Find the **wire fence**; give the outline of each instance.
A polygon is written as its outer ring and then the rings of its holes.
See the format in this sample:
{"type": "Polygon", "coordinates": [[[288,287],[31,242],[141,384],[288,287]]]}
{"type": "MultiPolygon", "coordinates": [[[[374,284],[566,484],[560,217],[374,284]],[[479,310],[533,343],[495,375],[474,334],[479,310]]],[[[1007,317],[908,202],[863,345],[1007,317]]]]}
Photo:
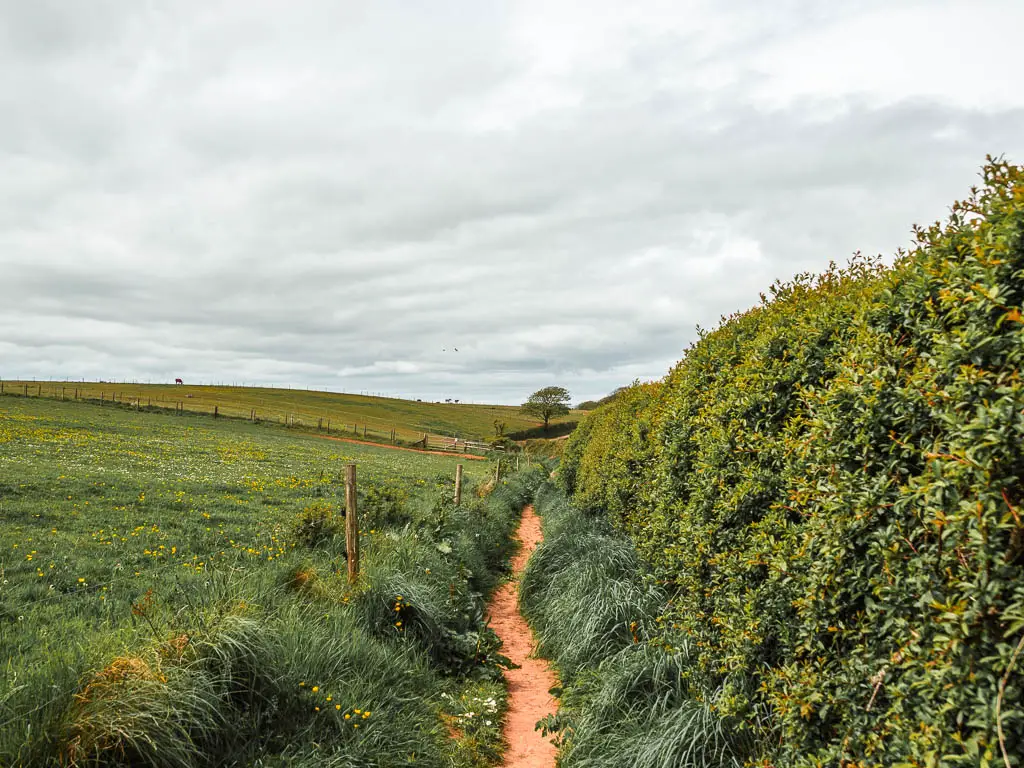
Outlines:
{"type": "Polygon", "coordinates": [[[486,442],[453,434],[439,434],[435,428],[407,427],[364,420],[340,418],[336,415],[321,415],[308,411],[294,411],[275,409],[273,403],[262,406],[251,406],[220,400],[206,393],[183,392],[181,396],[170,397],[148,394],[117,385],[65,384],[0,380],[0,395],[44,398],[62,401],[78,401],[139,411],[171,413],[180,416],[202,416],[248,421],[255,424],[271,423],[303,431],[345,438],[359,439],[382,444],[399,445],[464,454],[481,454],[497,449],[486,442]]]}

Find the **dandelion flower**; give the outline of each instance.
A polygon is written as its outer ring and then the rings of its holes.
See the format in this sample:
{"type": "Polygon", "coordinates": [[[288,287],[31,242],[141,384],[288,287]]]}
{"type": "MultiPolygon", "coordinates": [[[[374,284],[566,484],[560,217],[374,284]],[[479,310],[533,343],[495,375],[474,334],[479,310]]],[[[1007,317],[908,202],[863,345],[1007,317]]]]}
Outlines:
{"type": "Polygon", "coordinates": [[[315,693],[319,691],[319,686],[313,686],[311,690],[315,693]]]}

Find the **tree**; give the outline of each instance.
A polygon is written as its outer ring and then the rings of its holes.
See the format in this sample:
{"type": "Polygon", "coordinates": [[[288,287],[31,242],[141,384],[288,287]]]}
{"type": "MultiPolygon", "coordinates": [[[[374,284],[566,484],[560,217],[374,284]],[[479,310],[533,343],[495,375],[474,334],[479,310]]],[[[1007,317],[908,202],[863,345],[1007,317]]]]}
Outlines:
{"type": "Polygon", "coordinates": [[[568,414],[570,398],[569,392],[565,388],[554,386],[550,386],[539,390],[531,395],[528,400],[521,408],[522,412],[544,419],[544,429],[547,430],[549,422],[552,417],[568,414]]]}

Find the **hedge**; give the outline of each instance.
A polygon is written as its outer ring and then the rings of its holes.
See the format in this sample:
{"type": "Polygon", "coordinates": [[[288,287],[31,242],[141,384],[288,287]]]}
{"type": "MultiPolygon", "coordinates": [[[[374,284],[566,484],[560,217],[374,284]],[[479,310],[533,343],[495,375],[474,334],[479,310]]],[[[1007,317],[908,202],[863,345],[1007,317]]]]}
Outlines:
{"type": "Polygon", "coordinates": [[[660,385],[641,387],[587,416],[566,447],[560,476],[580,507],[607,509],[673,596],[661,624],[693,639],[696,665],[720,685],[715,707],[757,738],[757,761],[775,765],[1024,765],[1024,510],[1024,381],[1024,169],[991,158],[983,170],[984,186],[953,208],[947,223],[916,230],[916,246],[889,266],[858,257],[847,267],[777,285],[757,308],[730,317],[699,339],[660,385]]]}

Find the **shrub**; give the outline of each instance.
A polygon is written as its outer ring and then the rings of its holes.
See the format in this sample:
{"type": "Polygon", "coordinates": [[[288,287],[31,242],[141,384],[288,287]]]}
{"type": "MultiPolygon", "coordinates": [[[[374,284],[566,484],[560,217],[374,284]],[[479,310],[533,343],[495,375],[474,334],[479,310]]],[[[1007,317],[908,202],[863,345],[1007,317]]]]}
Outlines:
{"type": "Polygon", "coordinates": [[[298,515],[293,530],[293,537],[295,541],[311,548],[322,546],[332,541],[335,537],[343,534],[343,523],[341,518],[335,514],[334,508],[330,503],[322,502],[315,502],[305,507],[298,515]]]}
{"type": "Polygon", "coordinates": [[[401,487],[368,482],[360,490],[358,505],[360,528],[366,530],[378,530],[386,528],[400,528],[412,522],[412,517],[407,510],[408,492],[401,487]]]}
{"type": "Polygon", "coordinates": [[[759,736],[755,758],[782,766],[837,765],[1019,764],[1024,744],[1024,663],[1024,523],[1022,517],[1024,450],[1024,169],[993,160],[984,170],[985,187],[954,209],[947,224],[917,231],[917,246],[888,269],[859,258],[847,268],[774,286],[760,307],[729,317],[713,332],[703,334],[636,417],[652,424],[647,438],[613,437],[641,461],[614,463],[604,430],[621,431],[622,415],[606,407],[588,416],[565,451],[570,463],[563,476],[582,504],[608,508],[673,596],[661,626],[690,638],[700,674],[718,694],[715,710],[759,736]]]}
{"type": "Polygon", "coordinates": [[[583,510],[593,512],[603,511],[615,518],[622,518],[636,505],[640,491],[639,482],[628,482],[626,478],[639,478],[641,469],[650,457],[648,438],[652,428],[649,406],[658,397],[660,384],[635,382],[631,387],[621,389],[617,396],[588,418],[592,422],[586,431],[579,430],[570,438],[562,464],[563,482],[568,491],[578,490],[574,497],[574,503],[583,510]]]}

